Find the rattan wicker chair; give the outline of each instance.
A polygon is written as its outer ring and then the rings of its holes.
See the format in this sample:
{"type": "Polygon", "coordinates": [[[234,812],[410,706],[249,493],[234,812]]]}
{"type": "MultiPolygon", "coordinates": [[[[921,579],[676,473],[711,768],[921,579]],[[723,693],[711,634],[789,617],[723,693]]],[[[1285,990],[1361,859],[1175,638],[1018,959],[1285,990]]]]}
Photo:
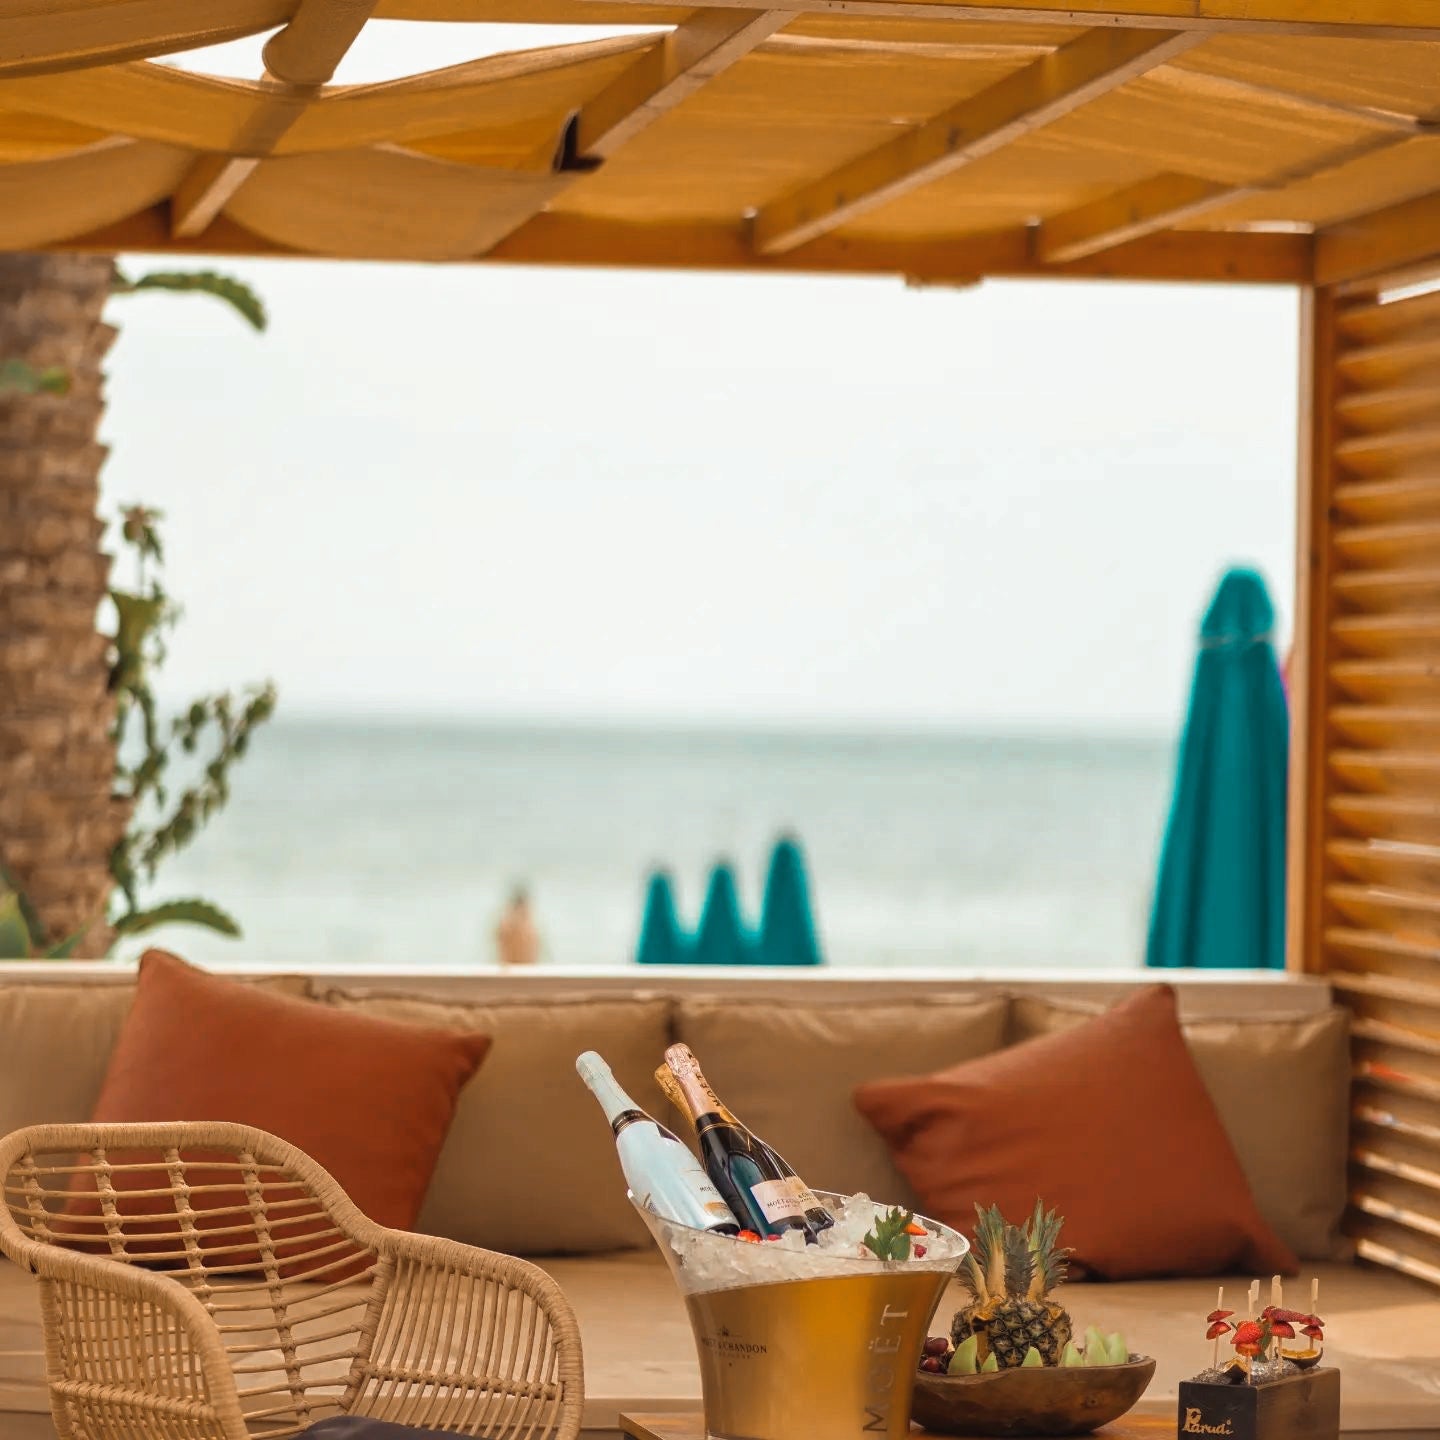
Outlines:
{"type": "Polygon", "coordinates": [[[332,1178],[298,1149],[264,1132],[231,1123],[33,1126],[0,1140],[6,1206],[0,1208],[0,1250],[39,1277],[47,1377],[60,1440],[279,1440],[333,1415],[357,1415],[493,1440],[573,1440],[579,1432],[583,1385],[579,1334],[572,1310],[552,1278],[530,1263],[453,1242],[379,1227],[359,1212],[332,1178]]]}

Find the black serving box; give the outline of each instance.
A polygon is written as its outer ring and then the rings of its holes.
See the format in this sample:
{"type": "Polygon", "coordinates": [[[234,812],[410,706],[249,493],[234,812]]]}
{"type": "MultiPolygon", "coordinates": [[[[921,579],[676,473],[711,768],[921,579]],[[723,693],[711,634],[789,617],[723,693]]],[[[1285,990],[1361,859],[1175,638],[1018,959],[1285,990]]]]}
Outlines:
{"type": "Polygon", "coordinates": [[[1183,1437],[1223,1437],[1227,1440],[1338,1440],[1340,1413],[1340,1374],[1335,1368],[1316,1368],[1278,1380],[1256,1385],[1234,1385],[1183,1381],[1179,1388],[1178,1433],[1183,1437]]]}

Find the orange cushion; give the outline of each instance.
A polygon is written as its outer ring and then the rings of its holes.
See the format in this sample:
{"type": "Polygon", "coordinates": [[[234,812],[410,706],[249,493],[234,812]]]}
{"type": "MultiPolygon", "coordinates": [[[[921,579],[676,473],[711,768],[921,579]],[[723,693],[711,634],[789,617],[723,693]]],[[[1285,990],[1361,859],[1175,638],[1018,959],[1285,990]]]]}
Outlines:
{"type": "MultiPolygon", "coordinates": [[[[1104,1279],[1225,1273],[1294,1273],[1297,1260],[1259,1214],[1236,1155],[1182,1036],[1171,986],[1146,987],[1106,1013],[1066,1031],[1038,1038],[928,1076],[875,1081],[856,1088],[854,1102],[882,1136],[930,1216],[970,1233],[976,1205],[998,1205],[1007,1219],[1020,1222],[1040,1197],[1066,1219],[1062,1240],[1073,1248],[1077,1270],[1104,1279]]],[[[1255,1105],[1274,1107],[1276,1125],[1284,1124],[1280,1095],[1256,1095],[1255,1105]]]]}
{"type": "MultiPolygon", "coordinates": [[[[382,1226],[410,1228],[418,1213],[462,1088],[482,1062],[490,1042],[485,1035],[424,1027],[352,1013],[268,992],[202,971],[163,951],[149,950],[141,959],[135,999],[118,1039],[91,1119],[98,1122],[233,1121],[269,1131],[301,1149],[328,1171],[362,1212],[382,1226]]],[[[112,1179],[116,1189],[144,1189],[154,1172],[120,1171],[112,1179]]],[[[137,1196],[119,1206],[124,1215],[155,1214],[155,1208],[137,1196]]]]}

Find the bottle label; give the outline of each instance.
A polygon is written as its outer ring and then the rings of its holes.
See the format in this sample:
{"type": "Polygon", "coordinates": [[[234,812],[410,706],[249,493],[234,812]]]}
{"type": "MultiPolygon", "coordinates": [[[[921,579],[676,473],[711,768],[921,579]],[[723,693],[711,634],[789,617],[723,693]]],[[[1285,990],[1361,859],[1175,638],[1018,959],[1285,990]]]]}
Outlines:
{"type": "Polygon", "coordinates": [[[781,1179],[767,1180],[751,1185],[750,1189],[757,1205],[767,1221],[775,1221],[790,1218],[804,1218],[806,1207],[801,1198],[805,1191],[804,1185],[795,1177],[786,1177],[781,1179]]]}
{"type": "Polygon", "coordinates": [[[803,1208],[806,1212],[824,1208],[818,1198],[808,1186],[798,1181],[798,1177],[794,1177],[798,1188],[798,1197],[803,1208]]]}

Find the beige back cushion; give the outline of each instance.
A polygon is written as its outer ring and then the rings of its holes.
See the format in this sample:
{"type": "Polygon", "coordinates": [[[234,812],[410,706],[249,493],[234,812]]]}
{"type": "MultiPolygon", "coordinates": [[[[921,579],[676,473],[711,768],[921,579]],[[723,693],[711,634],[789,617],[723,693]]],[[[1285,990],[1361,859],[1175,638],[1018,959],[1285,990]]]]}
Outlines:
{"type": "MultiPolygon", "coordinates": [[[[90,1119],[118,1034],[134,998],[134,983],[59,983],[0,986],[0,1137],[31,1124],[82,1123],[90,1119]]],[[[255,982],[299,997],[308,994],[308,982],[300,976],[273,976],[255,982]]]]}
{"type": "Polygon", "coordinates": [[[612,999],[586,997],[545,1002],[450,1003],[410,997],[362,996],[331,990],[328,1002],[397,1020],[484,1033],[492,1037],[492,1048],[462,1094],[417,1224],[418,1230],[517,1255],[601,1252],[650,1244],[647,1232],[629,1205],[610,1130],[597,1104],[575,1073],[575,1059],[593,1048],[608,1061],[620,1083],[652,1114],[663,1104],[651,1078],[669,1040],[670,1001],[656,997],[612,999]]]}
{"type": "Polygon", "coordinates": [[[779,1152],[813,1188],[847,1193],[864,1192],[879,1201],[915,1206],[914,1193],[895,1169],[883,1140],[852,1106],[852,1090],[863,1081],[925,1073],[990,1053],[1004,1044],[1008,1003],[1004,998],[946,998],[923,1002],[877,1003],[862,1000],[839,1003],[681,1001],[677,1008],[677,1037],[690,1045],[718,1095],[740,1121],[779,1152]]]}
{"type": "MultiPolygon", "coordinates": [[[[1234,1146],[1261,1214],[1301,1259],[1347,1259],[1351,1250],[1338,1230],[1347,1199],[1346,1183],[1350,1072],[1347,1013],[1338,1007],[1316,1014],[1258,1018],[1200,1018],[1181,1021],[1194,1060],[1234,1146]]],[[[1018,1041],[1071,1027],[1100,1012],[1101,1006],[1018,996],[1012,1006],[1011,1038],[1018,1041]]]]}

